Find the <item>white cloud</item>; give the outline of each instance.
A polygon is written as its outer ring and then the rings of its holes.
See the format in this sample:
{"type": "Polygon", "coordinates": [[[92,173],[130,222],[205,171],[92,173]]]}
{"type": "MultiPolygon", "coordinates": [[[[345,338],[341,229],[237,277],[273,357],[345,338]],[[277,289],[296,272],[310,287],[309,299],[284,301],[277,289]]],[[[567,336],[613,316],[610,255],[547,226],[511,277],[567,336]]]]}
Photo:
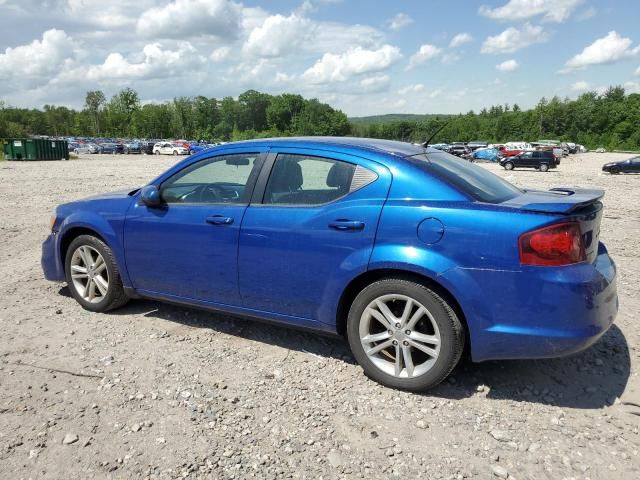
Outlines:
{"type": "Polygon", "coordinates": [[[624,89],[625,88],[626,93],[640,93],[640,82],[628,81],[623,84],[624,89]]]}
{"type": "Polygon", "coordinates": [[[232,50],[230,46],[223,46],[217,48],[213,50],[209,57],[212,62],[217,63],[226,60],[230,55],[232,50]]]}
{"type": "Polygon", "coordinates": [[[361,88],[360,92],[364,91],[368,93],[380,92],[387,89],[389,85],[390,81],[390,77],[387,75],[378,74],[373,76],[362,79],[359,83],[361,88]]]}
{"type": "Polygon", "coordinates": [[[509,0],[506,4],[500,7],[492,8],[484,5],[479,8],[480,15],[496,20],[514,22],[540,16],[546,21],[560,23],[568,19],[576,8],[585,1],[583,0],[509,0]]]}
{"type": "Polygon", "coordinates": [[[409,93],[417,93],[422,92],[425,90],[425,86],[422,84],[412,84],[414,85],[409,85],[404,87],[397,91],[401,95],[405,95],[409,93]]]}
{"type": "Polygon", "coordinates": [[[86,77],[93,81],[103,81],[125,79],[145,79],[169,77],[187,71],[190,67],[204,63],[204,58],[198,54],[190,42],[179,42],[177,50],[165,50],[160,43],[147,44],[143,49],[141,61],[137,62],[129,60],[119,53],[111,53],[106,59],[103,64],[90,66],[86,72],[86,77]]]}
{"type": "Polygon", "coordinates": [[[138,0],[134,3],[129,0],[54,0],[52,4],[39,5],[51,15],[54,11],[55,3],[63,4],[63,9],[69,17],[78,19],[82,22],[101,27],[102,28],[112,30],[119,30],[130,29],[135,26],[138,15],[144,10],[153,6],[154,0],[138,0]]]}
{"type": "Polygon", "coordinates": [[[497,36],[489,36],[484,42],[481,48],[481,53],[490,54],[511,53],[536,43],[540,43],[547,40],[547,34],[541,26],[535,26],[527,23],[520,29],[513,27],[509,27],[497,36]]]}
{"type": "Polygon", "coordinates": [[[206,35],[232,39],[236,37],[240,30],[242,12],[239,5],[227,0],[175,0],[163,6],[149,8],[138,19],[136,29],[137,33],[146,37],[179,39],[206,35]]]}
{"type": "Polygon", "coordinates": [[[389,45],[385,45],[376,50],[368,50],[359,46],[351,49],[342,54],[325,53],[321,59],[303,73],[302,79],[314,84],[320,84],[344,81],[355,75],[376,72],[384,70],[399,60],[402,55],[397,47],[389,45]]]}
{"type": "Polygon", "coordinates": [[[588,82],[584,81],[577,81],[571,85],[571,90],[578,92],[583,92],[587,91],[591,89],[591,85],[588,82]]]}
{"type": "Polygon", "coordinates": [[[496,65],[496,69],[502,72],[510,72],[514,71],[519,68],[519,65],[517,61],[513,59],[510,59],[496,65]]]}
{"type": "Polygon", "coordinates": [[[606,36],[596,40],[590,45],[584,48],[582,52],[568,60],[565,65],[567,70],[577,69],[592,65],[610,64],[632,57],[640,52],[640,46],[631,49],[632,40],[621,36],[615,31],[610,31],[606,36]]]}
{"type": "Polygon", "coordinates": [[[427,44],[423,44],[418,50],[415,54],[411,56],[406,70],[411,69],[437,56],[441,53],[441,49],[433,45],[427,44]]]}
{"type": "Polygon", "coordinates": [[[62,30],[51,29],[44,32],[41,40],[36,39],[29,44],[6,49],[4,54],[0,54],[0,79],[5,79],[26,80],[40,78],[44,78],[57,73],[68,63],[75,57],[79,49],[75,41],[62,30]]]}
{"type": "Polygon", "coordinates": [[[413,23],[413,19],[408,15],[404,13],[398,13],[387,21],[387,24],[390,29],[394,31],[399,31],[403,29],[412,23],[413,23]]]}
{"type": "Polygon", "coordinates": [[[473,41],[473,37],[468,33],[467,32],[463,32],[458,34],[453,37],[449,45],[452,48],[454,48],[473,41]]]}
{"type": "Polygon", "coordinates": [[[635,74],[636,76],[640,76],[640,66],[636,69],[635,74]]]}
{"type": "Polygon", "coordinates": [[[278,14],[267,18],[262,25],[252,30],[243,48],[244,52],[252,55],[264,57],[277,57],[281,55],[284,50],[295,48],[298,44],[307,42],[307,33],[309,32],[311,22],[307,19],[300,17],[295,14],[286,17],[282,15],[278,14]]]}

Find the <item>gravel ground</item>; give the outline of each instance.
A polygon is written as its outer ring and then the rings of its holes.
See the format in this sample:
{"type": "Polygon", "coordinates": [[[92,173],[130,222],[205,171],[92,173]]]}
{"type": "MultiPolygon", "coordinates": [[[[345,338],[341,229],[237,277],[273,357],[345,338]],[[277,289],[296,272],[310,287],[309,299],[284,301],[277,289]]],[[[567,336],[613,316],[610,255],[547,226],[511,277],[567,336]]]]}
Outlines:
{"type": "Polygon", "coordinates": [[[620,311],[615,326],[594,346],[581,354],[558,360],[473,363],[464,359],[446,383],[423,395],[395,391],[370,382],[355,363],[343,341],[204,312],[147,301],[135,301],[110,314],[95,314],[80,309],[64,286],[44,281],[40,267],[40,244],[46,235],[47,222],[56,204],[100,192],[143,184],[177,160],[170,157],[87,156],[68,162],[0,162],[0,298],[0,478],[274,478],[387,478],[640,479],[639,437],[640,393],[637,313],[639,309],[640,175],[607,176],[600,171],[601,164],[626,155],[581,153],[564,160],[557,172],[505,171],[494,165],[484,166],[519,185],[547,188],[565,185],[606,188],[605,211],[601,236],[619,266],[620,311]]]}

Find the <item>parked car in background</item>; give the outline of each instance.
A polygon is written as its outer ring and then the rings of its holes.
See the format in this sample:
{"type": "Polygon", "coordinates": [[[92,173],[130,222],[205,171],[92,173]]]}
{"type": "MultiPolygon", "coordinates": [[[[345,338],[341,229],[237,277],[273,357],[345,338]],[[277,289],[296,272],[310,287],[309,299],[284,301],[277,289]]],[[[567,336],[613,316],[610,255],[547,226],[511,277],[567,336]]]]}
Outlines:
{"type": "Polygon", "coordinates": [[[97,313],[112,310],[139,296],[345,336],[354,356],[369,377],[387,386],[415,391],[433,387],[446,378],[459,361],[467,342],[473,361],[555,357],[574,353],[592,345],[609,329],[617,313],[616,268],[599,238],[603,191],[572,188],[547,191],[521,190],[485,169],[438,150],[400,142],[370,139],[324,137],[254,140],[208,150],[179,162],[141,189],[127,190],[57,206],[51,225],[51,233],[42,246],[42,265],[46,279],[67,283],[70,293],[83,308],[97,313]]]}
{"type": "Polygon", "coordinates": [[[159,143],[156,141],[146,141],[142,142],[142,153],[145,154],[150,155],[154,154],[153,149],[156,143],[159,143]]]}
{"type": "Polygon", "coordinates": [[[467,146],[473,151],[474,151],[479,148],[487,148],[488,146],[488,142],[476,140],[475,141],[471,141],[467,143],[467,146]]]}
{"type": "Polygon", "coordinates": [[[512,157],[520,154],[524,151],[523,150],[518,148],[510,148],[505,145],[502,145],[497,147],[499,154],[502,158],[512,157]]]}
{"type": "Polygon", "coordinates": [[[143,151],[143,145],[141,142],[135,141],[133,142],[125,143],[124,146],[124,153],[129,154],[141,154],[143,151]]]}
{"type": "Polygon", "coordinates": [[[640,156],[628,159],[615,162],[606,163],[602,168],[603,171],[608,172],[612,174],[627,173],[640,173],[640,156]]]}
{"type": "Polygon", "coordinates": [[[99,154],[124,154],[124,145],[117,143],[103,143],[99,145],[99,154]]]}
{"type": "Polygon", "coordinates": [[[450,148],[450,145],[445,143],[441,143],[437,144],[430,145],[430,147],[431,147],[439,150],[448,152],[450,148]]]}
{"type": "Polygon", "coordinates": [[[154,155],[162,155],[160,154],[169,155],[184,155],[188,154],[188,149],[181,145],[173,143],[167,142],[161,142],[154,145],[153,150],[154,155]]]}
{"type": "Polygon", "coordinates": [[[455,155],[459,157],[462,157],[471,153],[471,149],[464,143],[460,142],[455,142],[450,145],[448,152],[449,153],[455,155]]]}
{"type": "Polygon", "coordinates": [[[69,144],[70,150],[71,151],[73,151],[73,153],[78,154],[85,154],[92,153],[91,150],[91,144],[85,143],[81,144],[76,144],[76,146],[71,150],[71,144],[69,144]]]}
{"type": "Polygon", "coordinates": [[[499,161],[500,157],[498,149],[493,148],[479,148],[473,151],[472,156],[474,160],[483,160],[495,162],[499,161]]]}
{"type": "Polygon", "coordinates": [[[517,155],[505,158],[500,161],[500,165],[504,167],[507,170],[512,170],[515,168],[534,168],[543,172],[545,172],[552,168],[556,168],[559,163],[552,151],[526,151],[517,155]]]}
{"type": "Polygon", "coordinates": [[[215,144],[210,144],[201,142],[199,143],[194,143],[190,144],[189,153],[191,155],[197,153],[198,153],[208,148],[211,148],[215,146],[215,144]]]}

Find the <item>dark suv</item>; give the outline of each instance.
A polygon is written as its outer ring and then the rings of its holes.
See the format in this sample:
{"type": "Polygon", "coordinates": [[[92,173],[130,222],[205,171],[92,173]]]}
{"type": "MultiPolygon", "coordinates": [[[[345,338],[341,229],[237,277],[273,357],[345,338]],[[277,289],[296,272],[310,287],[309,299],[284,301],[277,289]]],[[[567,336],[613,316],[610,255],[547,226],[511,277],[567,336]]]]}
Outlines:
{"type": "Polygon", "coordinates": [[[512,170],[517,167],[520,168],[534,168],[544,172],[551,168],[556,168],[559,163],[552,151],[526,151],[517,155],[505,158],[500,161],[500,165],[504,167],[507,170],[512,170]]]}
{"type": "Polygon", "coordinates": [[[455,142],[450,145],[448,152],[454,155],[461,157],[465,155],[469,154],[472,152],[470,148],[464,143],[460,142],[455,142]]]}

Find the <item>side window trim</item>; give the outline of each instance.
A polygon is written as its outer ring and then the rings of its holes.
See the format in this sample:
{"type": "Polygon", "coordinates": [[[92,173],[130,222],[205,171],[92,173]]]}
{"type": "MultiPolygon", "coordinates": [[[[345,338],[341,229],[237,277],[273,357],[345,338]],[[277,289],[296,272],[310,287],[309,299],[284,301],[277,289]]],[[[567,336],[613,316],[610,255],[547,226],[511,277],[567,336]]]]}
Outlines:
{"type": "Polygon", "coordinates": [[[215,158],[236,155],[248,155],[253,154],[257,155],[254,166],[247,180],[245,187],[247,193],[244,201],[235,203],[229,202],[202,203],[198,202],[179,202],[171,203],[163,202],[163,206],[166,208],[170,205],[171,207],[190,206],[199,206],[203,207],[214,206],[248,206],[251,202],[259,176],[263,172],[267,155],[268,152],[242,151],[226,151],[216,155],[211,155],[205,158],[200,159],[196,162],[188,165],[165,178],[159,183],[158,188],[162,194],[163,185],[185,170],[191,167],[215,158]]]}

